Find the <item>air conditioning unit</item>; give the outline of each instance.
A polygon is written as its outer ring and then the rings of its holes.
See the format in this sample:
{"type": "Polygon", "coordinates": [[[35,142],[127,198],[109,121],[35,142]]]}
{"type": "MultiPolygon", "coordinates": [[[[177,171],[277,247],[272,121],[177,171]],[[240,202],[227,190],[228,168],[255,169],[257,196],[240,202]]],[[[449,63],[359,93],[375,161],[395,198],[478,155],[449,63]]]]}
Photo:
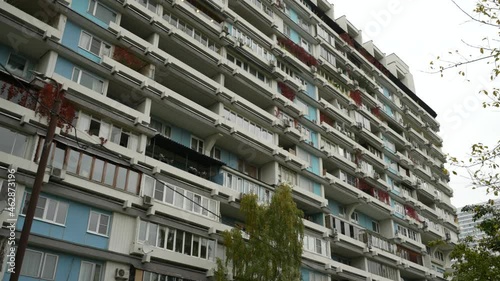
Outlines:
{"type": "Polygon", "coordinates": [[[287,119],[283,122],[285,123],[285,127],[294,127],[294,120],[290,119],[287,119]]]}
{"type": "Polygon", "coordinates": [[[145,195],[143,197],[143,205],[150,206],[154,205],[153,204],[153,198],[151,196],[145,195]]]}
{"type": "Polygon", "coordinates": [[[129,278],[130,273],[129,270],[124,269],[120,268],[116,268],[115,273],[115,280],[128,280],[129,278]]]}
{"type": "Polygon", "coordinates": [[[66,173],[67,172],[63,169],[52,167],[50,174],[50,176],[58,180],[64,180],[66,173]]]}

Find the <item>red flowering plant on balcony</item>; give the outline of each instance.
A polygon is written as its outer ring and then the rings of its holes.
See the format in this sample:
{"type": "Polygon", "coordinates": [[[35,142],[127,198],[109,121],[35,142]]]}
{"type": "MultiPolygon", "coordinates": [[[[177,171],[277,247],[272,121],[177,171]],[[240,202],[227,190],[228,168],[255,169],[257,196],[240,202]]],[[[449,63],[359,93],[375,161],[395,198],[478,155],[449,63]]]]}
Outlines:
{"type": "Polygon", "coordinates": [[[344,33],[340,34],[340,37],[348,44],[352,47],[355,47],[354,40],[348,33],[344,33]]]}
{"type": "Polygon", "coordinates": [[[320,122],[324,122],[329,125],[333,127],[334,127],[334,123],[335,123],[333,119],[324,113],[322,112],[320,112],[320,122]]]}
{"type": "Polygon", "coordinates": [[[390,205],[390,197],[389,193],[383,190],[377,189],[377,196],[375,196],[377,199],[384,203],[388,205],[390,205]]]}
{"type": "Polygon", "coordinates": [[[350,96],[358,107],[362,105],[362,98],[361,91],[357,90],[355,90],[350,92],[350,96]]]}
{"type": "Polygon", "coordinates": [[[422,221],[419,216],[416,210],[413,208],[409,206],[405,205],[405,211],[406,215],[416,220],[417,221],[422,222],[422,221]]]}
{"type": "Polygon", "coordinates": [[[305,64],[309,66],[316,66],[319,64],[318,63],[317,59],[310,54],[304,49],[300,46],[296,44],[291,40],[287,38],[279,38],[278,41],[279,45],[283,47],[292,54],[305,64]]]}
{"type": "Polygon", "coordinates": [[[122,64],[136,71],[137,71],[144,67],[147,63],[139,58],[128,50],[124,48],[117,46],[116,45],[113,55],[113,59],[122,64]]]}
{"type": "Polygon", "coordinates": [[[377,106],[372,108],[371,107],[371,111],[373,115],[374,115],[381,120],[383,120],[380,109],[381,108],[377,106]]]}
{"type": "Polygon", "coordinates": [[[296,95],[294,91],[287,85],[283,82],[278,82],[278,87],[282,95],[286,97],[288,99],[292,101],[294,101],[296,95]]]}
{"type": "MultiPolygon", "coordinates": [[[[24,107],[34,110],[41,118],[49,118],[51,109],[52,109],[57,94],[57,90],[54,85],[48,83],[44,85],[44,87],[38,91],[32,88],[25,87],[25,88],[18,87],[4,81],[0,81],[4,84],[0,87],[0,97],[5,98],[10,101],[18,104],[24,107]]],[[[76,114],[75,109],[71,103],[64,98],[64,92],[59,93],[59,94],[62,101],[57,126],[63,128],[68,132],[76,114]]]]}

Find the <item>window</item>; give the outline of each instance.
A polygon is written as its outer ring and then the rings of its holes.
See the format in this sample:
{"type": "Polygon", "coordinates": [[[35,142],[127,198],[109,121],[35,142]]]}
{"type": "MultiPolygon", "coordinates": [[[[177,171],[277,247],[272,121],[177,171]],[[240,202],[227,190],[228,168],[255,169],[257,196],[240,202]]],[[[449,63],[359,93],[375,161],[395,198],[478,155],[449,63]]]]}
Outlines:
{"type": "Polygon", "coordinates": [[[327,242],[319,238],[318,238],[311,236],[305,234],[304,237],[303,243],[304,247],[305,250],[309,251],[325,256],[327,256],[327,242]]]}
{"type": "Polygon", "coordinates": [[[221,160],[221,150],[217,148],[213,147],[215,148],[212,148],[210,155],[213,158],[219,160],[221,160]]]}
{"type": "Polygon", "coordinates": [[[405,211],[403,205],[395,201],[394,202],[394,209],[396,213],[403,215],[405,215],[405,211]]]}
{"type": "Polygon", "coordinates": [[[444,261],[444,256],[443,252],[439,251],[435,251],[434,256],[434,258],[440,260],[440,261],[444,261]]]}
{"type": "Polygon", "coordinates": [[[325,275],[318,273],[313,272],[309,272],[309,281],[328,281],[328,277],[325,275]]]}
{"type": "Polygon", "coordinates": [[[99,281],[103,278],[101,276],[102,274],[102,267],[100,264],[84,261],[82,261],[81,264],[80,272],[78,281],[99,281]]]}
{"type": "Polygon", "coordinates": [[[76,174],[82,177],[116,188],[137,194],[140,181],[140,174],[132,170],[117,166],[106,161],[72,149],[64,151],[68,156],[66,162],[66,171],[69,173],[76,174]]]}
{"type": "Polygon", "coordinates": [[[45,253],[38,251],[27,249],[24,256],[23,264],[20,275],[36,278],[39,278],[45,280],[54,280],[58,261],[58,256],[56,255],[45,253]]]}
{"type": "Polygon", "coordinates": [[[99,39],[95,37],[89,33],[82,30],[81,33],[79,43],[79,47],[100,57],[105,56],[110,56],[111,49],[111,45],[106,43],[99,39]]]}
{"type": "Polygon", "coordinates": [[[192,137],[191,140],[191,149],[192,149],[199,152],[199,153],[203,153],[204,148],[204,144],[203,140],[200,139],[195,137],[192,137]]]}
{"type": "Polygon", "coordinates": [[[28,65],[28,60],[25,58],[16,54],[12,53],[11,53],[7,61],[6,67],[7,67],[9,71],[18,76],[24,76],[26,73],[28,65]]]}
{"type": "Polygon", "coordinates": [[[356,223],[360,222],[359,221],[359,216],[357,212],[353,212],[351,215],[351,221],[352,221],[356,223]]]}
{"type": "Polygon", "coordinates": [[[138,146],[139,137],[136,135],[121,128],[97,118],[88,115],[80,111],[78,119],[77,129],[88,132],[89,134],[101,137],[105,140],[109,140],[111,142],[130,149],[133,150],[137,150],[138,146]]]}
{"type": "Polygon", "coordinates": [[[104,82],[91,74],[76,67],[73,69],[72,80],[73,81],[79,84],[92,90],[102,94],[103,92],[103,88],[104,82]]]}
{"type": "Polygon", "coordinates": [[[303,176],[299,176],[299,187],[310,192],[314,192],[314,184],[312,180],[308,179],[303,176]]]}
{"type": "Polygon", "coordinates": [[[144,271],[142,280],[145,281],[194,281],[194,280],[168,275],[161,274],[152,272],[144,271]]]}
{"type": "Polygon", "coordinates": [[[171,134],[171,127],[167,125],[160,120],[152,117],[151,120],[150,127],[154,129],[160,134],[168,138],[170,138],[171,134]]]}
{"type": "Polygon", "coordinates": [[[138,242],[141,243],[146,243],[152,246],[168,250],[203,259],[214,260],[216,245],[215,241],[207,239],[191,233],[176,229],[163,226],[153,223],[140,220],[138,242]]]}
{"type": "MultiPolygon", "coordinates": [[[[38,200],[35,212],[35,218],[49,222],[64,225],[66,220],[68,209],[68,204],[48,198],[40,196],[38,200]]],[[[24,203],[24,207],[21,214],[25,215],[27,211],[31,194],[26,192],[24,203]]]]}
{"type": "Polygon", "coordinates": [[[91,0],[89,4],[88,13],[94,16],[105,23],[105,24],[109,24],[111,22],[115,22],[117,14],[112,10],[98,1],[96,0],[91,0]]]}
{"type": "Polygon", "coordinates": [[[284,32],[286,36],[286,37],[290,38],[291,36],[291,31],[290,27],[285,25],[284,28],[284,32]]]}
{"type": "Polygon", "coordinates": [[[110,216],[105,214],[100,213],[93,211],[90,212],[90,213],[88,225],[88,231],[95,234],[105,235],[106,236],[108,235],[108,231],[110,220],[110,216]]]}
{"type": "Polygon", "coordinates": [[[152,197],[161,202],[181,208],[190,212],[203,215],[212,219],[217,220],[218,208],[217,200],[210,199],[175,186],[157,180],[149,176],[144,176],[144,182],[143,195],[147,195],[152,197]],[[198,204],[195,204],[191,201],[194,201],[198,204]]]}
{"type": "Polygon", "coordinates": [[[372,231],[375,231],[373,232],[379,233],[379,223],[375,221],[372,221],[372,231]]]}
{"type": "Polygon", "coordinates": [[[20,157],[24,157],[25,152],[28,140],[27,136],[3,127],[0,127],[0,133],[1,137],[0,146],[0,151],[16,156],[20,157]]]}
{"type": "Polygon", "coordinates": [[[139,3],[150,10],[151,11],[155,13],[156,13],[157,9],[156,4],[152,3],[152,1],[150,0],[135,0],[139,3]]]}
{"type": "Polygon", "coordinates": [[[307,51],[308,52],[310,52],[311,51],[309,42],[308,42],[303,38],[301,38],[300,43],[301,43],[301,47],[307,51]]]}

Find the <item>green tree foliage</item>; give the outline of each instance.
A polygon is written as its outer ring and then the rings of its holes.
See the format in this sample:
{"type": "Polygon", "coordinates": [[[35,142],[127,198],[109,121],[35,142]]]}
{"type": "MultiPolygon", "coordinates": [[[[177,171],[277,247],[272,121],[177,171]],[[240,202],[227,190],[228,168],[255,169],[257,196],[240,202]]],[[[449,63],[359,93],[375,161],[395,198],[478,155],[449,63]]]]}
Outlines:
{"type": "MultiPolygon", "coordinates": [[[[468,22],[472,24],[478,24],[485,36],[478,42],[463,42],[472,54],[467,54],[462,50],[451,51],[443,57],[437,57],[436,61],[431,62],[431,69],[443,76],[444,72],[453,69],[457,69],[459,75],[467,77],[467,65],[474,64],[485,64],[490,71],[489,76],[490,88],[480,90],[479,94],[486,98],[483,104],[483,108],[497,110],[500,106],[500,90],[495,86],[500,74],[500,51],[498,44],[500,37],[500,14],[500,0],[476,0],[474,9],[469,12],[463,8],[454,0],[449,0],[468,17],[468,22]]],[[[478,229],[485,232],[485,236],[476,242],[472,237],[466,238],[455,247],[450,256],[454,262],[452,266],[453,271],[448,276],[454,281],[500,281],[500,211],[494,208],[490,201],[490,204],[467,206],[462,209],[474,213],[474,220],[485,219],[478,225],[478,229]]],[[[458,170],[461,176],[470,178],[473,188],[485,188],[487,193],[491,193],[498,196],[500,191],[500,175],[499,171],[500,139],[496,144],[488,145],[480,142],[472,145],[467,159],[459,159],[455,157],[449,157],[451,165],[458,170]]],[[[485,126],[489,129],[496,129],[497,121],[492,119],[492,127],[485,126]]],[[[457,170],[452,173],[458,175],[457,170]]]]}
{"type": "Polygon", "coordinates": [[[464,207],[463,210],[474,213],[473,220],[475,221],[482,218],[484,220],[478,224],[477,228],[485,233],[484,237],[477,242],[471,237],[466,238],[457,245],[451,254],[451,258],[456,261],[452,266],[453,272],[449,276],[454,281],[496,281],[500,280],[500,210],[492,205],[494,201],[490,201],[487,205],[473,205],[464,207]]]}
{"type": "Polygon", "coordinates": [[[256,195],[244,195],[241,201],[241,211],[246,220],[245,231],[249,236],[248,240],[244,239],[241,230],[236,228],[223,233],[226,257],[225,263],[218,259],[215,275],[215,281],[223,281],[227,280],[226,272],[231,272],[235,280],[244,281],[300,281],[300,270],[304,230],[303,219],[303,212],[297,208],[292,196],[291,188],[286,185],[280,185],[277,189],[269,205],[258,205],[256,195]]]}

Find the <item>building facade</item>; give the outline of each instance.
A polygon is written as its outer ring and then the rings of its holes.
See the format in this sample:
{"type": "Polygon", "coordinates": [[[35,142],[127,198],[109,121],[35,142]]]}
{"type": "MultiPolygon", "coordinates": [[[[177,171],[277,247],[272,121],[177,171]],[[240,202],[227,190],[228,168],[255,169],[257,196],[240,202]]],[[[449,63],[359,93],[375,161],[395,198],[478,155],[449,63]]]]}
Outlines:
{"type": "MultiPolygon", "coordinates": [[[[484,237],[485,233],[477,228],[477,225],[484,221],[484,217],[480,219],[476,221],[473,220],[474,213],[463,211],[461,206],[461,208],[457,208],[457,214],[460,231],[459,235],[459,239],[463,239],[469,236],[473,237],[475,241],[482,239],[484,237]]],[[[494,200],[493,206],[496,208],[500,208],[500,200],[494,200]]],[[[490,202],[483,202],[482,204],[487,204],[490,202]]]]}
{"type": "Polygon", "coordinates": [[[344,17],[334,18],[333,5],[323,0],[59,0],[0,0],[0,62],[8,71],[0,70],[0,177],[2,198],[7,202],[9,171],[15,169],[16,214],[3,211],[1,280],[9,280],[8,249],[9,217],[17,218],[15,235],[20,234],[48,122],[40,116],[38,100],[47,100],[53,89],[33,77],[33,70],[59,82],[70,105],[62,116],[74,127],[57,130],[25,260],[20,280],[211,280],[216,257],[225,258],[220,233],[244,221],[238,211],[241,194],[256,193],[262,205],[270,201],[276,184],[291,183],[297,206],[306,213],[302,280],[383,280],[406,281],[443,280],[443,271],[450,265],[449,254],[457,240],[458,228],[450,198],[453,193],[448,184],[435,112],[416,96],[409,67],[395,55],[385,55],[371,42],[363,42],[360,32],[344,17]],[[428,242],[440,239],[448,242],[430,249],[428,242]]]}

